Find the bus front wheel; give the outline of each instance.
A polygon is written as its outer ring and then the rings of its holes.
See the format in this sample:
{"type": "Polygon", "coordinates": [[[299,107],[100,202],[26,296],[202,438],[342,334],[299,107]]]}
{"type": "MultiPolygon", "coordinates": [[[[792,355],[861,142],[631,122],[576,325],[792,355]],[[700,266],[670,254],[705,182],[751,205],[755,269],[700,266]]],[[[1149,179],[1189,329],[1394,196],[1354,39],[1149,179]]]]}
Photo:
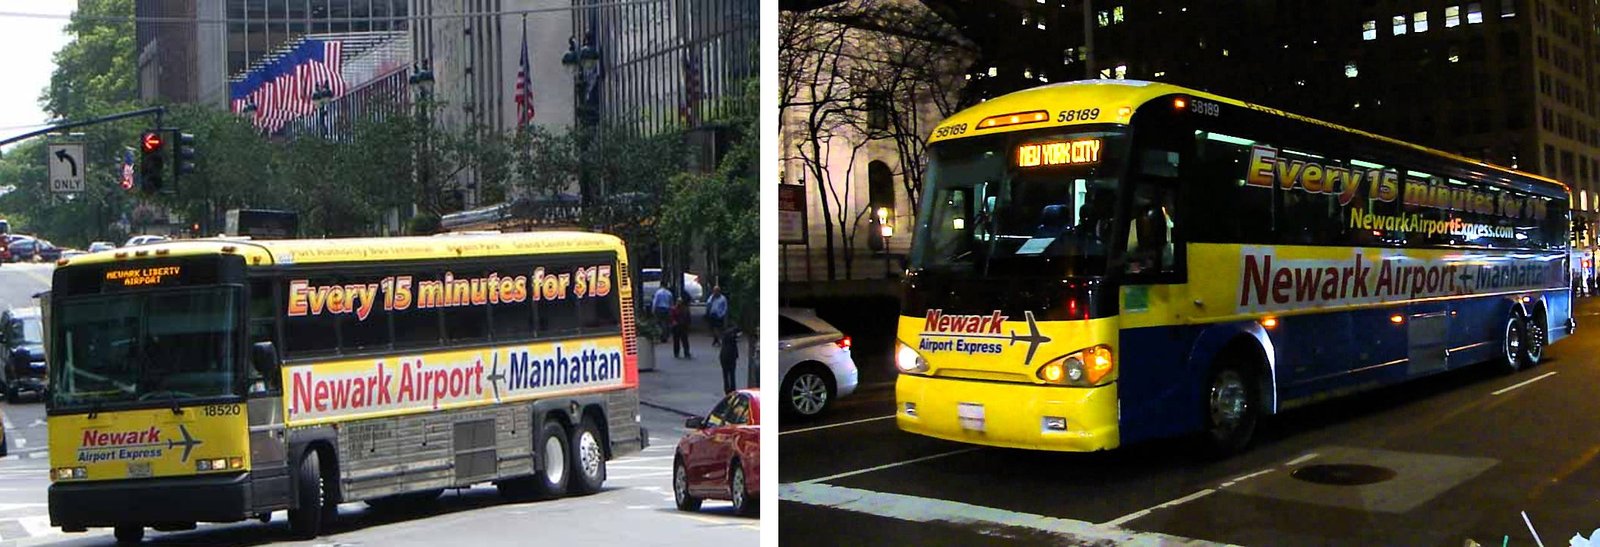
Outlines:
{"type": "Polygon", "coordinates": [[[1250,373],[1242,366],[1235,364],[1225,364],[1217,367],[1210,376],[1205,393],[1205,429],[1201,437],[1203,454],[1208,457],[1220,457],[1239,452],[1249,443],[1256,425],[1258,415],[1256,389],[1250,373]]]}
{"type": "Polygon", "coordinates": [[[301,461],[296,478],[297,482],[297,508],[288,510],[288,515],[292,532],[297,536],[304,539],[316,538],[321,532],[325,519],[331,511],[332,507],[326,503],[326,491],[324,478],[321,471],[319,458],[316,451],[312,450],[306,452],[301,461]]]}

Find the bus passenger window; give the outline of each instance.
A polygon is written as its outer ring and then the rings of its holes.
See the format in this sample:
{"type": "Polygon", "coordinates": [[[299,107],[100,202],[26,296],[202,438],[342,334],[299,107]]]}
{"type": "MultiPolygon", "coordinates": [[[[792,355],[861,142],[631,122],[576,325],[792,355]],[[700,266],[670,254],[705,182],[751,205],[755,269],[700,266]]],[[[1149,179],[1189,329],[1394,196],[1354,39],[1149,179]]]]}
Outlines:
{"type": "Polygon", "coordinates": [[[440,324],[440,315],[437,308],[413,308],[406,310],[393,312],[394,343],[396,347],[428,347],[437,346],[440,342],[441,333],[440,324]]]}
{"type": "Polygon", "coordinates": [[[528,337],[533,331],[532,315],[533,305],[530,301],[525,300],[521,302],[503,302],[489,306],[492,317],[493,333],[494,338],[498,340],[510,340],[528,337]]]}
{"type": "Polygon", "coordinates": [[[536,302],[537,310],[537,331],[541,336],[556,335],[576,332],[580,326],[577,306],[572,298],[555,300],[540,300],[536,302]]]}
{"type": "Polygon", "coordinates": [[[465,305],[446,308],[443,311],[446,338],[452,342],[477,341],[486,339],[489,333],[488,314],[487,306],[479,305],[465,305]]]}

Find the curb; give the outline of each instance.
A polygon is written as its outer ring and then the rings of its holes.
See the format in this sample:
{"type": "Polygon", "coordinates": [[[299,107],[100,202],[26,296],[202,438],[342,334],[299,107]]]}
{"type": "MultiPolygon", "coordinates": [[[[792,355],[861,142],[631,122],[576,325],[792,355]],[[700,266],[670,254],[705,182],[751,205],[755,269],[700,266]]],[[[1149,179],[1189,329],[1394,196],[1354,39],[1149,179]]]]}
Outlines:
{"type": "Polygon", "coordinates": [[[639,400],[640,405],[674,413],[679,414],[685,417],[693,417],[698,416],[701,414],[687,412],[674,408],[663,405],[657,404],[642,400],[639,400]]]}

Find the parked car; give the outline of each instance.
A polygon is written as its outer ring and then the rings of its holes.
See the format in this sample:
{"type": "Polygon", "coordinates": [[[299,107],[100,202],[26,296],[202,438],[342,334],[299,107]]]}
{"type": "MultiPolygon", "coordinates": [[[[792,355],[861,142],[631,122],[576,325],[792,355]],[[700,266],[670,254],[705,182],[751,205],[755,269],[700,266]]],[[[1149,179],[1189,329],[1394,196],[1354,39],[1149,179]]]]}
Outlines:
{"type": "Polygon", "coordinates": [[[17,403],[20,392],[24,390],[43,395],[48,385],[46,376],[47,366],[43,342],[43,325],[39,307],[11,308],[0,314],[0,360],[0,387],[4,392],[6,402],[17,403]]]}
{"type": "Polygon", "coordinates": [[[848,396],[855,390],[859,373],[851,353],[852,340],[830,324],[816,316],[812,309],[784,308],[779,310],[779,360],[781,381],[779,395],[783,403],[782,411],[802,417],[812,417],[821,413],[836,399],[848,396]]]}
{"type": "Polygon", "coordinates": [[[91,243],[87,250],[90,253],[116,249],[117,247],[114,243],[105,241],[97,241],[91,243]]]}
{"type": "Polygon", "coordinates": [[[72,248],[65,248],[60,251],[60,258],[71,258],[87,254],[89,254],[83,250],[72,248]]]}
{"type": "Polygon", "coordinates": [[[757,511],[760,484],[759,445],[760,415],[759,390],[745,389],[728,393],[707,416],[690,417],[684,426],[690,430],[679,442],[675,452],[673,471],[674,499],[678,510],[697,511],[706,499],[730,500],[737,514],[752,515],[757,511]]]}
{"type": "Polygon", "coordinates": [[[23,236],[19,236],[10,242],[8,246],[13,262],[30,261],[48,261],[52,262],[60,258],[61,250],[47,240],[23,236]]]}
{"type": "MultiPolygon", "coordinates": [[[[705,296],[703,287],[697,274],[685,272],[682,287],[683,293],[687,295],[692,302],[703,302],[705,296]]],[[[662,275],[661,268],[644,268],[640,271],[644,297],[648,299],[659,288],[662,275]]]]}
{"type": "Polygon", "coordinates": [[[128,247],[160,242],[168,240],[167,237],[159,235],[138,235],[129,238],[121,247],[128,247]]]}

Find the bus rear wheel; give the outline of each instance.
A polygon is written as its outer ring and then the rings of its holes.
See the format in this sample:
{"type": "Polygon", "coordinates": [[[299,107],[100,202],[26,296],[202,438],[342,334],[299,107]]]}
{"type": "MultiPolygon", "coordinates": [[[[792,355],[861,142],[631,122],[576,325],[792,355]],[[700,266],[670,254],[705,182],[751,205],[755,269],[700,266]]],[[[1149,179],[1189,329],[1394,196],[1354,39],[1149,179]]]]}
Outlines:
{"type": "Polygon", "coordinates": [[[1243,367],[1237,364],[1230,363],[1218,366],[1210,376],[1205,392],[1205,429],[1201,435],[1201,453],[1207,457],[1220,457],[1240,452],[1251,440],[1258,418],[1256,389],[1250,373],[1243,367]]]}
{"type": "Polygon", "coordinates": [[[139,525],[118,525],[114,527],[114,537],[119,544],[136,544],[141,543],[145,533],[144,527],[139,525]]]}
{"type": "Polygon", "coordinates": [[[1501,367],[1506,373],[1514,373],[1521,369],[1526,361],[1525,353],[1526,327],[1524,320],[1519,313],[1512,312],[1505,323],[1502,344],[1502,353],[1500,357],[1501,367]]]}
{"type": "Polygon", "coordinates": [[[600,432],[592,417],[586,416],[581,419],[579,427],[574,431],[570,445],[571,449],[570,467],[573,472],[569,486],[569,491],[576,495],[592,494],[600,490],[606,478],[606,459],[600,432]]]}
{"type": "Polygon", "coordinates": [[[1541,361],[1546,344],[1546,337],[1545,318],[1542,312],[1535,314],[1525,322],[1525,338],[1523,356],[1525,361],[1524,366],[1529,367],[1536,365],[1541,361]]]}

